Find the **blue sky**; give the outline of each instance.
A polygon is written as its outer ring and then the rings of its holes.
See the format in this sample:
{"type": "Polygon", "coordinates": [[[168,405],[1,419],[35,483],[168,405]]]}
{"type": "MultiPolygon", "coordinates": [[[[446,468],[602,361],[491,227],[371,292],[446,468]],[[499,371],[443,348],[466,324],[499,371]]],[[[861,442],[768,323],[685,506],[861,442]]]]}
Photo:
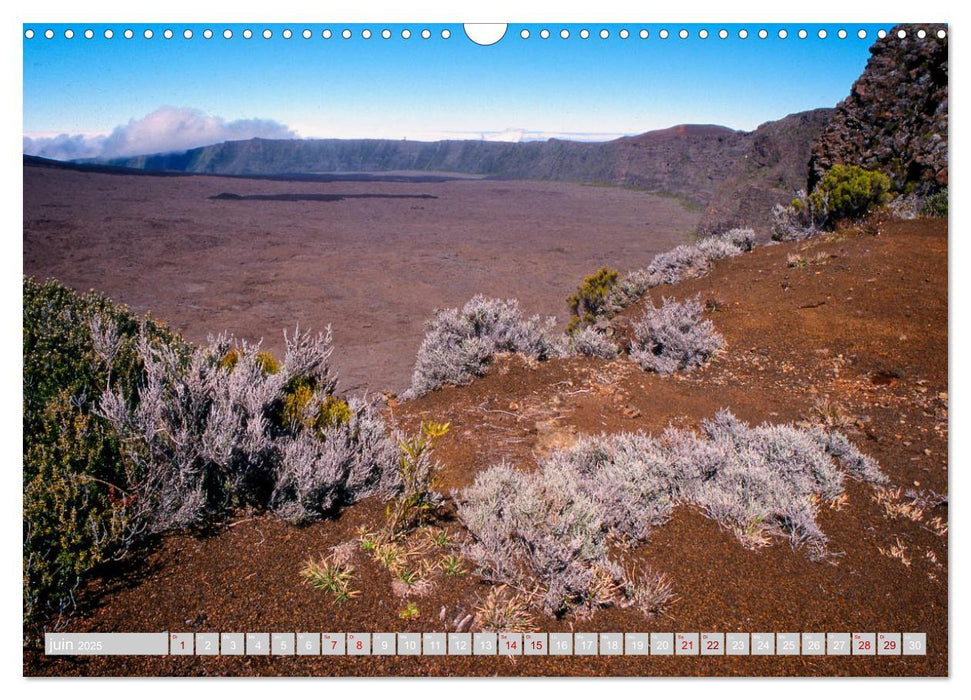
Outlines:
{"type": "Polygon", "coordinates": [[[746,24],[748,38],[738,38],[739,25],[510,25],[502,41],[484,48],[467,39],[461,25],[288,25],[240,24],[24,25],[36,35],[23,41],[24,75],[23,110],[25,149],[37,150],[60,133],[75,136],[76,146],[122,154],[180,148],[229,137],[441,138],[539,138],[558,136],[597,140],[685,123],[714,123],[747,130],[794,112],[838,103],[863,69],[878,29],[892,25],[746,24]],[[379,36],[385,26],[393,32],[390,40],[379,36]],[[839,27],[850,31],[846,39],[836,37],[839,27]],[[676,36],[682,26],[690,33],[686,40],[676,36]],[[722,26],[730,33],[726,40],[716,36],[722,26]],[[353,33],[349,40],[339,36],[346,26],[353,33]],[[269,41],[260,35],[265,27],[274,33],[269,41]],[[134,29],[134,39],[122,37],[127,27],[134,29]],[[206,27],[215,31],[212,39],[202,38],[206,27]],[[42,36],[47,28],[55,30],[53,40],[42,36]],[[285,27],[294,31],[291,39],[281,37],[285,27]],[[320,35],[327,27],[334,33],[329,40],[320,35]],[[304,28],[312,30],[312,39],[301,38],[304,28]],[[90,40],[81,35],[89,27],[95,34],[90,40]],[[186,27],[194,33],[190,40],[181,36],[186,27]],[[168,27],[175,31],[172,39],[162,37],[168,27]],[[580,29],[589,29],[590,38],[579,38],[580,29]],[[631,32],[626,40],[618,35],[623,27],[631,32]],[[242,37],[247,27],[255,33],[249,40],[242,37]],[[428,40],[419,35],[425,27],[432,33],[428,40]],[[544,27],[552,33],[547,40],[539,35],[544,27]],[[103,38],[107,27],[115,32],[112,39],[103,38]],[[371,39],[361,37],[364,27],[372,31],[371,39]],[[449,39],[440,38],[444,27],[452,32],[449,39]],[[75,38],[64,38],[65,29],[73,29],[75,38]],[[600,39],[600,29],[608,29],[609,39],[600,39]],[[409,40],[401,37],[403,28],[412,31],[409,40]],[[800,28],[809,32],[806,39],[797,38],[800,28]],[[665,27],[671,32],[667,40],[659,37],[665,27]],[[855,36],[862,27],[868,38],[855,36]],[[764,27],[769,37],[756,36],[764,27]]]}

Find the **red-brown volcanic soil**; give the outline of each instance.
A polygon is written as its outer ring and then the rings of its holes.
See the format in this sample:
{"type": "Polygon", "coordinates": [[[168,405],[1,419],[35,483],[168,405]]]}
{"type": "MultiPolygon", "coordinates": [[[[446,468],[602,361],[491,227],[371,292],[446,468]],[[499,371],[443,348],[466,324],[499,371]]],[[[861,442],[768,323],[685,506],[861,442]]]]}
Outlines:
{"type": "Polygon", "coordinates": [[[95,289],[141,313],[150,312],[195,342],[204,342],[209,334],[227,330],[280,352],[284,329],[333,326],[336,364],[344,391],[400,391],[408,385],[425,322],[437,307],[460,306],[477,293],[519,299],[524,312],[567,318],[566,298],[585,276],[604,264],[624,270],[645,266],[655,254],[682,242],[695,227],[701,212],[685,209],[676,199],[623,189],[555,183],[461,179],[443,182],[306,182],[210,177],[163,177],[103,174],[55,168],[24,166],[24,274],[40,278],[53,277],[78,290],[95,289]],[[211,199],[222,194],[270,196],[279,200],[211,199]],[[321,201],[337,193],[351,196],[341,201],[321,201]]]}
{"type": "MultiPolygon", "coordinates": [[[[400,425],[413,429],[424,416],[453,423],[435,456],[444,464],[444,491],[471,483],[477,473],[503,459],[523,469],[535,468],[537,454],[578,434],[663,429],[666,425],[693,426],[725,406],[743,420],[780,422],[806,419],[825,400],[853,442],[877,459],[893,485],[947,493],[947,222],[919,220],[888,224],[879,236],[849,232],[800,243],[771,246],[717,264],[709,277],[661,290],[679,298],[700,294],[713,310],[708,314],[727,341],[726,352],[706,368],[686,376],[664,377],[643,373],[634,364],[581,358],[530,365],[513,357],[498,360],[487,376],[463,388],[452,387],[389,408],[400,425]],[[789,267],[789,254],[799,254],[809,265],[789,267]]],[[[403,658],[399,657],[47,658],[25,648],[25,674],[38,675],[817,675],[939,676],[948,674],[948,535],[931,525],[934,518],[947,522],[947,503],[927,508],[922,518],[893,517],[873,499],[874,488],[850,481],[844,505],[821,508],[820,523],[836,556],[815,563],[780,540],[753,552],[699,513],[685,507],[629,555],[669,575],[680,598],[662,617],[649,619],[630,609],[608,608],[584,620],[537,619],[541,631],[926,632],[927,657],[640,657],[403,658]],[[882,552],[895,544],[903,547],[905,561],[882,552]]],[[[84,610],[68,627],[72,631],[448,631],[488,590],[472,575],[445,579],[438,575],[425,595],[400,598],[391,591],[390,574],[358,549],[353,555],[359,596],[338,606],[300,580],[301,563],[355,537],[359,526],[374,528],[383,520],[382,503],[367,501],[346,509],[337,519],[304,528],[292,528],[269,516],[244,517],[209,538],[168,535],[128,569],[107,572],[79,595],[84,610]],[[408,599],[416,604],[421,616],[407,621],[398,618],[408,599]]],[[[440,523],[456,542],[463,534],[447,509],[440,523]]]]}

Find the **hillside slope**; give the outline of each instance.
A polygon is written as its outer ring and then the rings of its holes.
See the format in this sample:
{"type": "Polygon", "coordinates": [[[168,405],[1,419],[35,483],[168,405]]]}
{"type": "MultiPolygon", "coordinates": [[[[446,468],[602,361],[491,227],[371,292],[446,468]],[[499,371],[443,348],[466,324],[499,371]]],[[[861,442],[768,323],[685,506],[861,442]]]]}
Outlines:
{"type": "MultiPolygon", "coordinates": [[[[452,422],[435,455],[444,465],[442,492],[469,485],[481,471],[502,460],[519,469],[535,469],[536,456],[585,434],[695,426],[723,407],[750,422],[816,419],[838,424],[854,444],[877,459],[895,487],[946,493],[948,464],[947,325],[947,221],[917,220],[888,224],[879,236],[848,232],[770,247],[717,263],[709,276],[663,290],[681,299],[698,294],[714,311],[707,314],[727,340],[727,352],[706,368],[688,375],[663,377],[642,372],[632,363],[577,358],[530,365],[512,356],[497,363],[485,378],[389,407],[389,414],[408,430],[427,418],[452,422]],[[792,254],[812,263],[792,266],[792,254]]],[[[764,548],[749,550],[697,510],[685,506],[629,555],[670,577],[680,599],[661,617],[647,619],[630,608],[610,607],[585,618],[538,621],[541,631],[926,631],[928,656],[581,657],[210,657],[103,657],[45,658],[25,649],[26,675],[645,675],[948,675],[948,536],[930,527],[932,517],[947,519],[947,500],[926,509],[919,520],[897,515],[876,499],[873,487],[849,481],[846,501],[820,507],[820,521],[836,557],[815,563],[775,538],[764,548]]],[[[368,500],[347,509],[337,519],[298,529],[266,516],[241,519],[206,538],[171,534],[132,567],[109,573],[82,592],[83,614],[72,621],[70,630],[273,631],[447,631],[484,599],[489,589],[476,576],[434,577],[423,591],[399,596],[390,573],[361,551],[356,537],[384,517],[383,503],[368,500]],[[299,579],[301,563],[348,541],[359,595],[338,605],[299,579]],[[404,621],[400,613],[408,601],[420,613],[404,621]]],[[[456,543],[466,534],[448,507],[437,524],[456,543]]]]}

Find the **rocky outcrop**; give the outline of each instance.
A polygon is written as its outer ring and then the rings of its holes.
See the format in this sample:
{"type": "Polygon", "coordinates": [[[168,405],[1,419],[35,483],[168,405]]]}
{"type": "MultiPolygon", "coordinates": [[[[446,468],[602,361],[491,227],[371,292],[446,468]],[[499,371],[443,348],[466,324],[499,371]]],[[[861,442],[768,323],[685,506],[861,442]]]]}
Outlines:
{"type": "Polygon", "coordinates": [[[937,36],[938,30],[946,29],[946,25],[899,25],[874,44],[865,70],[853,86],[850,95],[838,105],[832,118],[813,147],[809,167],[809,189],[813,187],[833,164],[851,164],[883,172],[891,177],[894,191],[927,194],[948,184],[948,40],[937,36]],[[904,39],[897,36],[900,30],[906,33],[904,39]],[[926,33],[923,39],[918,36],[919,29],[926,33]]]}

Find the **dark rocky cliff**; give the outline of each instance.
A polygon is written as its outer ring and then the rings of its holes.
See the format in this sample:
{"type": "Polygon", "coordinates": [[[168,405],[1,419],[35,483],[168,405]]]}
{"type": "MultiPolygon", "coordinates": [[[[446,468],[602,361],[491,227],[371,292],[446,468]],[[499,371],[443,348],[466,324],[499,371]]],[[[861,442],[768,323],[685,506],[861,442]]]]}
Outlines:
{"type": "Polygon", "coordinates": [[[937,38],[938,29],[946,29],[946,25],[899,25],[872,46],[870,58],[862,75],[853,85],[850,95],[838,105],[832,118],[813,147],[809,167],[809,188],[813,187],[833,164],[851,164],[884,172],[892,178],[893,188],[899,192],[931,193],[948,183],[948,40],[937,38]],[[907,34],[902,40],[897,34],[900,29],[907,34]],[[918,36],[918,29],[927,33],[923,39],[918,36]]]}

